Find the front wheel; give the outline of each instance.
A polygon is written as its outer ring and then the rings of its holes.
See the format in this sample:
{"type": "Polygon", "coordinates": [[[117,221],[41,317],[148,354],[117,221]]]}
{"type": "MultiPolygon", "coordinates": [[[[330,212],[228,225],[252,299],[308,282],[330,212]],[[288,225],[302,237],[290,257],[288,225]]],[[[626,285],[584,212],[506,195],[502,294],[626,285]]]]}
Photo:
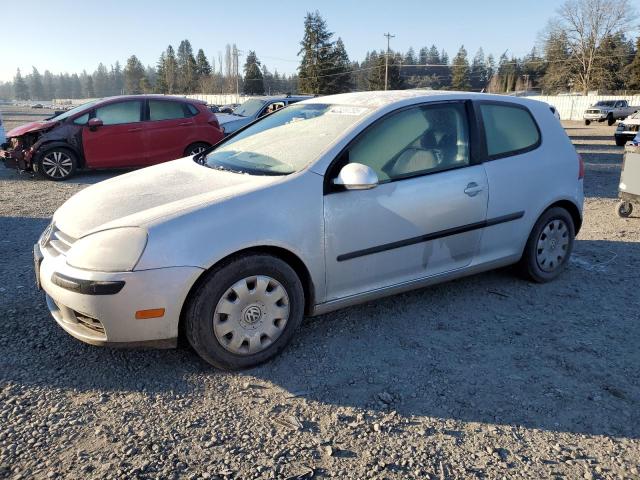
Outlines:
{"type": "Polygon", "coordinates": [[[54,147],[39,154],[34,166],[37,174],[49,180],[60,181],[70,178],[75,173],[77,166],[77,159],[75,153],[69,149],[62,147],[54,147]]]}
{"type": "Polygon", "coordinates": [[[546,211],[537,221],[528,239],[519,267],[524,276],[536,282],[543,283],[553,280],[559,276],[566,266],[570,257],[574,243],[575,229],[572,217],[564,208],[554,207],[546,211]]]}
{"type": "Polygon", "coordinates": [[[608,126],[612,126],[615,122],[613,115],[609,114],[607,118],[607,122],[608,126]]]}
{"type": "Polygon", "coordinates": [[[619,137],[615,137],[615,142],[617,146],[624,146],[627,142],[625,138],[619,137]]]}
{"type": "Polygon", "coordinates": [[[185,150],[185,156],[193,156],[197,154],[201,153],[210,147],[210,144],[203,142],[197,142],[188,146],[185,150]]]}
{"type": "Polygon", "coordinates": [[[616,208],[617,212],[617,213],[620,217],[625,218],[629,217],[632,214],[633,210],[633,204],[630,202],[624,201],[620,201],[616,208]]]}
{"type": "Polygon", "coordinates": [[[589,120],[584,120],[584,124],[587,126],[589,126],[591,123],[591,121],[589,120]]]}
{"type": "Polygon", "coordinates": [[[186,337],[193,348],[205,361],[221,369],[234,370],[252,367],[266,361],[277,354],[287,345],[302,320],[304,312],[304,294],[301,282],[295,271],[284,260],[265,254],[253,254],[242,256],[227,262],[209,272],[194,292],[187,306],[184,317],[186,337]]]}

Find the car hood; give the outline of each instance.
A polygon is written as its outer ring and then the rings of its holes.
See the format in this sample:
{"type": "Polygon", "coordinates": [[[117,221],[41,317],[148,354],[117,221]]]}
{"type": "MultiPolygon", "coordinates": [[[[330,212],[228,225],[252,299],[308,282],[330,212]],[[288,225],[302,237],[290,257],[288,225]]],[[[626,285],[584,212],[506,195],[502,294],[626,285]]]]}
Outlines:
{"type": "Polygon", "coordinates": [[[247,118],[238,115],[221,113],[216,113],[218,114],[215,114],[219,124],[223,124],[238,120],[243,120],[247,118]]]}
{"type": "Polygon", "coordinates": [[[172,217],[183,211],[198,208],[249,192],[280,180],[281,176],[256,176],[216,170],[205,167],[193,161],[191,156],[136,171],[107,180],[86,188],[72,197],[56,211],[53,220],[61,231],[77,239],[97,231],[126,226],[143,226],[161,218],[172,217]]]}
{"type": "Polygon", "coordinates": [[[49,120],[41,121],[32,122],[22,125],[11,130],[7,133],[7,137],[11,138],[14,137],[18,137],[27,133],[45,130],[50,128],[56,124],[57,122],[49,120]]]}

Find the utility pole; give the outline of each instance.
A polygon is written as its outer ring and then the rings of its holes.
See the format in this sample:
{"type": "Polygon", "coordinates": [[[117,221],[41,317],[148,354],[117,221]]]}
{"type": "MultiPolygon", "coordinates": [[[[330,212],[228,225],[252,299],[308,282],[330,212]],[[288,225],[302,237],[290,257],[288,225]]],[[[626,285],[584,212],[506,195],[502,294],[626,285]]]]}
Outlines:
{"type": "Polygon", "coordinates": [[[383,89],[387,90],[388,88],[388,62],[390,50],[390,39],[395,37],[396,36],[389,33],[384,34],[384,35],[387,39],[387,50],[385,58],[385,88],[383,89]]]}

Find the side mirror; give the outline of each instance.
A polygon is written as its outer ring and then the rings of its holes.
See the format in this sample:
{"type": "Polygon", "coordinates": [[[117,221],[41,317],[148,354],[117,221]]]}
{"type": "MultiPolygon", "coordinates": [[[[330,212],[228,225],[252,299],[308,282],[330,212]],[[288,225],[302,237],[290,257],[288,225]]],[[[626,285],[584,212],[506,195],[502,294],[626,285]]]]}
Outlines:
{"type": "Polygon", "coordinates": [[[339,175],[333,180],[333,184],[342,186],[348,190],[364,190],[373,188],[377,186],[379,182],[378,176],[374,170],[368,166],[358,163],[351,163],[344,166],[340,171],[339,175]]]}
{"type": "Polygon", "coordinates": [[[93,118],[89,120],[87,124],[90,129],[94,131],[99,127],[103,126],[103,122],[101,119],[97,118],[93,118]]]}

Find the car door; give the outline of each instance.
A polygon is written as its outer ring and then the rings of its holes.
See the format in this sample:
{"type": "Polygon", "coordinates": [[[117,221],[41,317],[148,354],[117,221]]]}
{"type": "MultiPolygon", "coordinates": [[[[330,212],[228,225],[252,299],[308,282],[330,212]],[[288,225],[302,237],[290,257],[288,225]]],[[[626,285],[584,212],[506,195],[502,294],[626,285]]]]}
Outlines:
{"type": "Polygon", "coordinates": [[[472,262],[477,249],[486,217],[488,195],[486,175],[482,164],[476,162],[469,127],[471,104],[463,102],[447,102],[413,107],[392,113],[372,125],[352,142],[328,170],[326,179],[328,186],[346,163],[360,163],[370,166],[379,176],[379,184],[370,190],[340,190],[336,187],[328,187],[324,199],[325,245],[327,272],[327,300],[332,300],[465,267],[472,262]]]}
{"type": "Polygon", "coordinates": [[[178,101],[155,99],[148,99],[148,119],[145,123],[144,136],[147,149],[147,164],[154,164],[183,157],[187,146],[191,143],[194,135],[194,121],[191,114],[185,107],[184,102],[178,101]]]}
{"type": "MultiPolygon", "coordinates": [[[[479,115],[486,160],[484,164],[491,193],[486,216],[492,221],[492,225],[485,230],[478,256],[485,259],[513,258],[521,255],[524,244],[530,232],[530,227],[536,220],[535,215],[542,211],[551,199],[552,192],[561,191],[566,188],[566,179],[563,171],[559,170],[558,157],[574,154],[554,148],[550,151],[545,152],[541,150],[542,136],[539,128],[530,110],[525,106],[509,102],[489,101],[480,101],[475,104],[479,115]],[[495,219],[503,219],[503,222],[495,223],[495,219]],[[523,224],[529,226],[523,229],[523,224]]],[[[549,138],[551,146],[555,140],[557,146],[560,139],[549,138]]],[[[564,146],[566,142],[559,142],[564,146]]]]}
{"type": "Polygon", "coordinates": [[[126,167],[144,165],[146,156],[144,141],[142,134],[143,128],[141,120],[143,100],[127,100],[108,104],[99,107],[92,113],[92,117],[102,120],[103,125],[98,127],[92,127],[85,125],[82,130],[82,140],[84,154],[87,166],[94,168],[101,168],[126,167]]]}

